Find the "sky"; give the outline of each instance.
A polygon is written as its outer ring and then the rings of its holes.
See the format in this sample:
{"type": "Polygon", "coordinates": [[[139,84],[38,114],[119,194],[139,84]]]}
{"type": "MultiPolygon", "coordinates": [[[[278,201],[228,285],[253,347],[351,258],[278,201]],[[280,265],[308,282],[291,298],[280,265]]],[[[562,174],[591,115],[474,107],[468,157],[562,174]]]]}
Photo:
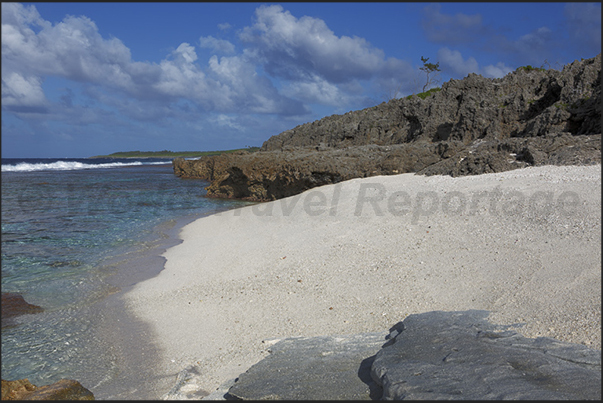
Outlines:
{"type": "Polygon", "coordinates": [[[260,146],[271,136],[323,117],[371,107],[394,98],[422,92],[423,87],[430,88],[474,73],[498,79],[524,65],[559,69],[575,60],[590,58],[601,53],[601,3],[490,3],[358,2],[232,3],[227,2],[157,3],[30,3],[2,2],[2,31],[1,150],[3,158],[80,158],[122,151],[211,151],[260,146]],[[440,71],[426,76],[421,58],[438,64],[440,71]]]}

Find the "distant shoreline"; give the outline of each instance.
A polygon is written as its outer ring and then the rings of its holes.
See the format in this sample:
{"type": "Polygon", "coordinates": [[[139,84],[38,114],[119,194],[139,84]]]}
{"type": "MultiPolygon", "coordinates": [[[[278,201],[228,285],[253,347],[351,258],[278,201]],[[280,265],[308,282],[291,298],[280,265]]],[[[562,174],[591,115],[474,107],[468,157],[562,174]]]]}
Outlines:
{"type": "MultiPolygon", "coordinates": [[[[172,159],[177,157],[165,156],[130,156],[126,157],[120,156],[104,156],[100,155],[102,156],[97,156],[87,157],[87,159],[151,159],[155,158],[172,159]]],[[[180,156],[183,157],[190,157],[188,156],[180,156]]],[[[194,156],[189,156],[192,157],[196,157],[194,156]]]]}
{"type": "Polygon", "coordinates": [[[89,157],[89,159],[108,158],[134,158],[138,159],[145,158],[169,158],[171,159],[179,157],[198,157],[212,155],[217,155],[225,153],[230,153],[244,151],[254,152],[260,149],[258,147],[246,147],[248,148],[243,148],[228,150],[206,151],[188,151],[174,152],[166,150],[160,151],[135,151],[117,152],[107,155],[100,155],[89,157]]]}

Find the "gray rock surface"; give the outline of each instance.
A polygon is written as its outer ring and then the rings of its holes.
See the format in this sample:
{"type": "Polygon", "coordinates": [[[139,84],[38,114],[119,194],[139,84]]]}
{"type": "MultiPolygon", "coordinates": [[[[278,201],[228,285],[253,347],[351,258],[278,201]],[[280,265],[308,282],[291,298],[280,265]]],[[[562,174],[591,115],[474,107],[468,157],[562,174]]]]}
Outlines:
{"type": "Polygon", "coordinates": [[[453,399],[506,400],[601,399],[601,352],[581,345],[563,342],[548,338],[529,339],[505,327],[491,324],[487,321],[488,311],[445,312],[435,311],[422,314],[410,315],[393,329],[392,344],[382,349],[375,358],[372,368],[372,377],[384,388],[383,399],[389,400],[412,399],[453,399]]]}
{"type": "Polygon", "coordinates": [[[381,390],[370,377],[370,369],[374,355],[385,342],[386,332],[341,336],[305,337],[285,339],[275,344],[271,349],[271,355],[251,367],[247,372],[243,373],[229,390],[225,397],[229,399],[258,400],[368,400],[381,397],[381,390]]]}
{"type": "Polygon", "coordinates": [[[391,328],[389,333],[370,333],[351,336],[332,336],[284,339],[272,346],[272,354],[241,375],[221,398],[251,400],[360,400],[379,399],[388,400],[411,399],[489,400],[510,399],[567,400],[601,399],[601,352],[581,345],[544,338],[528,339],[505,326],[488,323],[488,311],[471,310],[458,312],[437,311],[411,315],[391,328]]]}

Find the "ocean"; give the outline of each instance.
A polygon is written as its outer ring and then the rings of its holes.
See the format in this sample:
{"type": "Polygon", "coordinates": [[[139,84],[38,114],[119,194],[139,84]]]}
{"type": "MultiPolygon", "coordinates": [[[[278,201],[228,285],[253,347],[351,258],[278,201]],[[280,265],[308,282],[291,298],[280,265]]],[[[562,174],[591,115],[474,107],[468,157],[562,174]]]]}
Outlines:
{"type": "MultiPolygon", "coordinates": [[[[138,282],[157,274],[163,265],[161,259],[155,259],[151,265],[140,264],[142,257],[161,253],[163,249],[177,243],[177,231],[185,224],[203,216],[249,204],[241,201],[205,198],[205,181],[179,178],[174,175],[170,159],[10,159],[2,158],[1,188],[2,227],[1,248],[2,292],[15,292],[21,294],[27,302],[41,306],[45,312],[18,316],[14,325],[2,329],[2,380],[28,379],[37,386],[50,384],[64,378],[77,380],[94,393],[97,399],[127,398],[150,398],[135,387],[125,385],[129,372],[140,370],[136,365],[126,364],[113,331],[103,327],[109,317],[118,320],[122,312],[111,311],[116,305],[105,303],[109,298],[138,282]]],[[[127,337],[128,329],[121,329],[123,337],[127,337]]]]}

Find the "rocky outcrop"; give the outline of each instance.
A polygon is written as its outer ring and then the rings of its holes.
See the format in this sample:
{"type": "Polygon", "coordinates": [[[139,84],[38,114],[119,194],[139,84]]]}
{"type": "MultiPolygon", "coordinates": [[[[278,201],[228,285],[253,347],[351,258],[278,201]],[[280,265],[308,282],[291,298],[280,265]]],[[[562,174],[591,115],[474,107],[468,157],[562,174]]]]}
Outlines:
{"type": "Polygon", "coordinates": [[[388,173],[407,172],[418,164],[424,167],[428,165],[427,161],[437,162],[432,156],[432,146],[425,144],[421,147],[404,145],[386,146],[371,145],[318,152],[310,150],[258,152],[240,156],[223,155],[211,160],[190,161],[174,160],[175,171],[187,171],[183,166],[187,163],[193,167],[186,172],[193,170],[210,173],[199,177],[210,181],[211,185],[206,188],[209,197],[236,198],[258,201],[274,200],[294,195],[311,188],[358,177],[363,177],[388,173]],[[399,160],[397,164],[394,156],[402,154],[413,155],[412,162],[410,156],[404,161],[399,160]],[[204,169],[205,165],[211,165],[213,169],[204,169]],[[219,166],[219,170],[214,169],[219,166]]]}
{"type": "Polygon", "coordinates": [[[449,175],[454,177],[459,176],[501,172],[529,166],[556,165],[588,165],[601,163],[601,134],[575,136],[565,132],[560,134],[525,138],[510,138],[503,140],[494,140],[478,139],[462,149],[451,158],[444,158],[438,162],[420,170],[416,173],[424,175],[449,175]]]}
{"type": "Polygon", "coordinates": [[[474,73],[462,80],[451,80],[425,98],[414,95],[408,98],[396,99],[371,108],[327,117],[286,131],[267,140],[258,153],[225,154],[193,160],[176,159],[172,162],[176,176],[206,179],[212,183],[206,190],[209,197],[238,198],[259,201],[273,200],[293,195],[314,187],[359,177],[415,172],[426,175],[469,175],[504,171],[528,166],[594,164],[601,163],[601,54],[594,58],[574,62],[564,67],[562,71],[521,68],[500,79],[488,79],[474,73]]]}
{"type": "Polygon", "coordinates": [[[415,315],[410,315],[394,327],[390,336],[392,344],[386,346],[376,354],[371,370],[372,378],[383,387],[383,400],[412,399],[531,400],[601,400],[601,352],[582,345],[558,341],[554,339],[541,337],[534,339],[526,338],[505,326],[494,325],[487,322],[488,311],[445,312],[436,311],[415,315]]]}
{"type": "Polygon", "coordinates": [[[462,146],[453,142],[437,143],[420,142],[387,146],[369,145],[319,151],[303,149],[294,151],[270,151],[237,155],[221,155],[210,159],[192,160],[177,159],[172,162],[177,176],[188,178],[199,178],[212,182],[206,189],[208,197],[231,198],[255,201],[270,201],[298,194],[314,187],[336,183],[354,178],[415,172],[426,175],[446,175],[457,176],[499,172],[530,166],[595,164],[601,162],[601,135],[572,136],[566,132],[558,135],[530,138],[511,138],[501,141],[476,140],[467,146],[462,146]]]}
{"type": "Polygon", "coordinates": [[[62,379],[53,384],[40,387],[36,387],[26,379],[14,381],[1,381],[2,385],[1,400],[95,400],[93,393],[84,387],[78,382],[74,380],[62,379]]]}
{"type": "Polygon", "coordinates": [[[377,399],[388,400],[412,399],[497,400],[509,399],[548,400],[601,400],[601,352],[578,344],[563,342],[548,338],[527,339],[506,326],[492,324],[487,321],[488,312],[472,310],[457,312],[436,311],[410,315],[387,332],[356,335],[285,339],[272,346],[270,355],[239,376],[226,393],[212,398],[252,400],[323,400],[328,399],[361,400],[377,399]]]}
{"type": "Polygon", "coordinates": [[[27,303],[21,295],[17,293],[3,292],[1,296],[1,328],[15,326],[14,317],[25,314],[32,314],[42,312],[44,309],[39,306],[27,303]]]}
{"type": "Polygon", "coordinates": [[[451,80],[443,84],[440,91],[435,91],[425,99],[415,95],[409,98],[395,99],[371,108],[330,116],[320,120],[302,125],[272,137],[265,142],[261,149],[265,151],[282,150],[293,147],[325,147],[342,148],[369,144],[386,145],[409,143],[418,141],[439,142],[455,141],[467,145],[478,139],[505,139],[511,137],[535,137],[565,132],[575,135],[601,133],[600,73],[601,69],[601,54],[594,58],[574,62],[564,67],[562,71],[520,68],[500,79],[488,79],[476,74],[470,74],[462,80],[451,80]]]}

